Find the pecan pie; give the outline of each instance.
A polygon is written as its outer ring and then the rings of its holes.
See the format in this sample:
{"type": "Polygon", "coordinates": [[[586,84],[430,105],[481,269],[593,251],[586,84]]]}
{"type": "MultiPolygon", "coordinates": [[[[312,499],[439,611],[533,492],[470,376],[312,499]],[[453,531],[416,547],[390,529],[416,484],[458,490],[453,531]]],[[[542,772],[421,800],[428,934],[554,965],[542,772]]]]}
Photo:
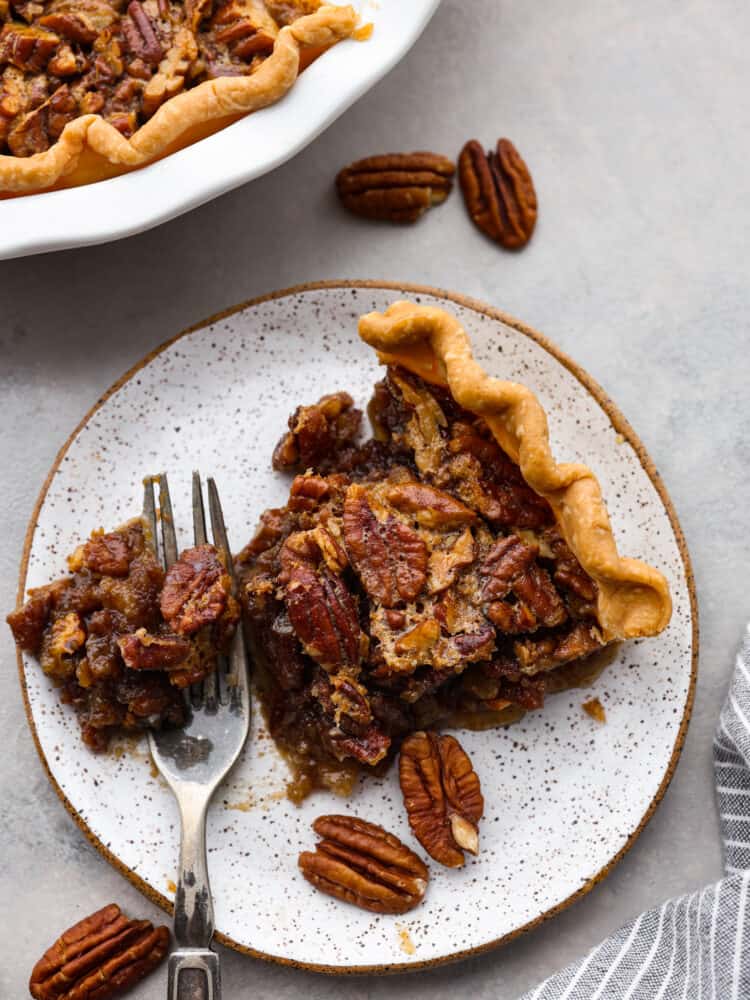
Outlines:
{"type": "Polygon", "coordinates": [[[286,506],[263,513],[257,533],[235,561],[270,732],[292,765],[295,776],[289,795],[299,800],[317,786],[348,793],[358,772],[384,768],[408,733],[442,724],[493,725],[543,705],[545,693],[576,684],[589,657],[616,640],[659,633],[669,621],[671,606],[666,580],[648,564],[618,556],[597,480],[584,465],[557,465],[550,452],[545,414],[533,394],[522,385],[490,379],[472,358],[468,338],[455,319],[441,310],[398,302],[384,313],[362,316],[358,330],[388,368],[368,405],[373,437],[359,441],[362,414],[343,391],[296,410],[273,456],[274,467],[296,473],[286,506]]]}
{"type": "Polygon", "coordinates": [[[70,575],[30,591],[28,601],[6,618],[19,648],[37,656],[44,671],[60,688],[60,699],[76,709],[84,742],[93,750],[104,750],[116,731],[134,731],[182,724],[185,710],[181,689],[200,680],[215,669],[218,653],[227,649],[240,612],[231,590],[231,581],[219,550],[206,544],[185,550],[165,575],[141,519],[134,519],[111,533],[96,532],[68,558],[70,575]]]}
{"type": "Polygon", "coordinates": [[[144,165],[218,130],[245,114],[276,102],[291,88],[299,72],[320,53],[354,32],[357,19],[351,6],[323,5],[319,0],[35,0],[0,0],[0,194],[22,193],[92,182],[144,165]]]}

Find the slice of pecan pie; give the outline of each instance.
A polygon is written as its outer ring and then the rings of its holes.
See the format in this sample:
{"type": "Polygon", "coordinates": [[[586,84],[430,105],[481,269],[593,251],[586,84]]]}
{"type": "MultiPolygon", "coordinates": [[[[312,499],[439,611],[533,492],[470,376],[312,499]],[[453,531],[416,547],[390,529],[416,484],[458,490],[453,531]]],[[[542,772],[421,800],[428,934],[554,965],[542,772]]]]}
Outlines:
{"type": "Polygon", "coordinates": [[[7,0],[0,0],[0,196],[92,182],[144,165],[218,130],[245,114],[276,102],[291,88],[301,70],[319,54],[355,31],[356,17],[352,7],[323,4],[318,0],[7,0]]]}
{"type": "Polygon", "coordinates": [[[362,316],[358,330],[387,366],[386,378],[376,385],[368,408],[374,436],[362,444],[358,439],[362,415],[343,391],[296,410],[273,456],[274,467],[296,472],[286,507],[265,511],[256,535],[236,560],[271,733],[291,763],[296,776],[289,793],[298,800],[320,785],[348,793],[359,769],[382,769],[407,733],[439,724],[485,726],[505,722],[543,704],[545,693],[570,686],[601,668],[594,655],[616,640],[659,633],[668,623],[672,607],[666,582],[657,569],[618,555],[597,480],[585,465],[557,465],[550,452],[545,414],[533,394],[522,385],[490,379],[472,358],[468,337],[454,318],[438,309],[398,303],[384,313],[362,316]]]}
{"type": "Polygon", "coordinates": [[[227,650],[240,610],[231,592],[231,581],[219,550],[205,544],[184,551],[165,575],[142,520],[134,519],[111,533],[96,532],[68,558],[70,575],[30,591],[27,602],[7,617],[18,647],[38,657],[43,670],[59,685],[61,700],[76,709],[84,742],[93,750],[104,750],[116,731],[135,731],[184,723],[185,703],[179,690],[204,678],[215,669],[218,653],[227,650]]]}

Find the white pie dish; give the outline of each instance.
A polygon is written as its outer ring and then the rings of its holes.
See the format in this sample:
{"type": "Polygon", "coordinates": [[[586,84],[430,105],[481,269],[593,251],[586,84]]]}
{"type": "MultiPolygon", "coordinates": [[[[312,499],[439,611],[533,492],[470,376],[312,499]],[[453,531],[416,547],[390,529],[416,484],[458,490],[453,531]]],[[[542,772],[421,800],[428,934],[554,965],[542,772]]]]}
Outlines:
{"type": "Polygon", "coordinates": [[[350,0],[364,23],[372,23],[375,29],[366,43],[349,40],[340,43],[308,67],[281,101],[244,118],[221,131],[142,169],[112,179],[69,189],[0,200],[0,259],[106,242],[138,233],[160,224],[276,168],[304,148],[393,67],[411,49],[441,0],[377,0],[350,0]]]}

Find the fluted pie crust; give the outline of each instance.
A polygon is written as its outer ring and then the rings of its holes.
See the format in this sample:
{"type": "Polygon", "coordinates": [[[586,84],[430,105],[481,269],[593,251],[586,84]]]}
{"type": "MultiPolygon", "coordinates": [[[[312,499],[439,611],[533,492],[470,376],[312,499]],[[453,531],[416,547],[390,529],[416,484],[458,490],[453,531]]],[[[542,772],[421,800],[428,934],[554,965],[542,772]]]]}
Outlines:
{"type": "Polygon", "coordinates": [[[197,141],[243,116],[280,100],[292,87],[301,69],[318,54],[353,34],[357,23],[356,13],[351,6],[326,5],[280,29],[271,54],[252,75],[221,77],[206,81],[167,100],[129,139],[98,114],[82,115],[67,124],[56,142],[46,151],[26,157],[0,154],[0,195],[27,194],[57,187],[75,186],[105,179],[148,164],[197,141]]]}
{"type": "Polygon", "coordinates": [[[359,318],[359,336],[377,351],[381,363],[400,365],[430,383],[446,388],[460,406],[482,417],[503,450],[518,465],[526,484],[548,501],[564,539],[584,569],[598,583],[597,617],[605,639],[610,641],[658,634],[669,624],[672,607],[668,585],[663,575],[648,563],[619,555],[599,484],[592,470],[580,463],[557,463],[551,451],[546,413],[532,391],[520,384],[490,377],[474,359],[468,336],[455,316],[439,308],[398,301],[382,313],[372,312],[359,318]]]}

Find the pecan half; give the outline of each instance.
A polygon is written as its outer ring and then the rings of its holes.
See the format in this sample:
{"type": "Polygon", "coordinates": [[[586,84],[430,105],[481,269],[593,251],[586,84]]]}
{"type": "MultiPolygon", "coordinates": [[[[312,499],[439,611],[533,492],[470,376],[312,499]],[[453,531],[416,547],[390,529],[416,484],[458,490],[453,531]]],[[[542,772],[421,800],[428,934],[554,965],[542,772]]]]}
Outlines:
{"type": "Polygon", "coordinates": [[[478,854],[478,823],[483,814],[484,806],[479,779],[473,769],[469,758],[456,739],[450,736],[417,731],[402,744],[399,762],[399,778],[410,825],[416,837],[432,858],[448,867],[461,867],[464,863],[464,851],[478,854]]]}
{"type": "Polygon", "coordinates": [[[287,579],[284,596],[288,617],[294,631],[307,653],[325,669],[334,670],[344,666],[357,666],[361,657],[361,633],[356,602],[341,578],[324,565],[318,570],[314,564],[303,560],[294,548],[295,541],[306,533],[298,533],[289,537],[281,553],[282,565],[286,564],[285,575],[287,579]]]}
{"type": "Polygon", "coordinates": [[[537,219],[537,197],[529,170],[513,144],[508,139],[500,138],[495,152],[485,153],[480,143],[470,139],[462,149],[458,162],[459,180],[468,212],[476,226],[492,239],[508,249],[522,248],[531,238],[537,219]]]}
{"type": "Polygon", "coordinates": [[[166,926],[154,928],[150,921],[131,920],[124,916],[116,904],[111,904],[82,920],[64,932],[35,965],[30,978],[29,989],[34,1000],[106,1000],[133,985],[150,973],[166,955],[169,943],[169,932],[166,926]]]}
{"type": "Polygon", "coordinates": [[[377,220],[413,223],[428,209],[443,202],[452,189],[452,178],[455,172],[454,164],[446,157],[428,152],[413,152],[369,157],[355,162],[340,171],[335,181],[339,197],[345,207],[354,214],[377,220]]]}
{"type": "Polygon", "coordinates": [[[391,516],[382,521],[378,520],[368,502],[366,488],[354,484],[348,488],[344,505],[343,522],[344,541],[350,561],[359,575],[366,592],[387,608],[392,607],[401,600],[412,601],[418,596],[427,579],[428,552],[425,542],[412,528],[391,516]]]}
{"type": "Polygon", "coordinates": [[[539,553],[538,546],[527,544],[516,535],[510,535],[495,542],[486,555],[480,568],[486,576],[481,597],[488,603],[486,611],[487,615],[501,630],[510,634],[535,630],[539,624],[550,627],[561,624],[567,617],[566,609],[546,570],[534,562],[539,553]],[[518,604],[507,604],[502,600],[512,590],[518,599],[518,604]]]}
{"type": "Polygon", "coordinates": [[[166,576],[160,599],[161,613],[172,629],[179,635],[192,634],[203,626],[219,619],[229,604],[231,580],[217,551],[212,545],[204,544],[183,551],[179,558],[170,568],[166,576]]]}
{"type": "Polygon", "coordinates": [[[155,66],[161,61],[163,50],[150,17],[138,0],[131,0],[127,9],[127,18],[123,18],[122,27],[124,36],[130,51],[146,63],[155,66]]]}
{"type": "Polygon", "coordinates": [[[393,914],[401,914],[414,908],[424,897],[429,876],[428,870],[420,858],[397,838],[379,826],[351,816],[331,815],[319,817],[313,824],[313,829],[322,839],[316,846],[315,852],[304,852],[300,854],[298,863],[304,877],[320,891],[373,912],[393,914]]]}

